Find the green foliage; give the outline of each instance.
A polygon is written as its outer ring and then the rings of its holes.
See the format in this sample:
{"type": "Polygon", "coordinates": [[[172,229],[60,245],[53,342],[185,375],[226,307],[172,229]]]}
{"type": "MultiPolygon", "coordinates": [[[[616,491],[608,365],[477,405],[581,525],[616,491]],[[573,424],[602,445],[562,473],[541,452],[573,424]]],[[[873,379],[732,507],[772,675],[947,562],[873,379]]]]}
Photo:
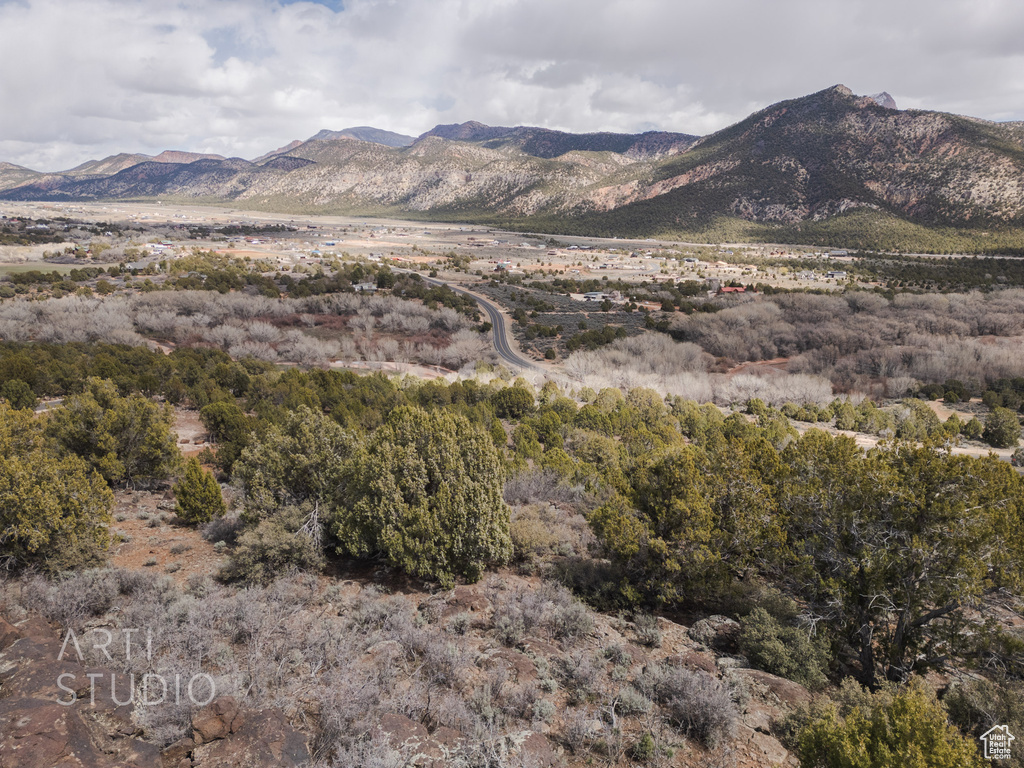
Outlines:
{"type": "Polygon", "coordinates": [[[907,399],[902,402],[903,408],[897,411],[896,422],[896,437],[907,440],[923,441],[940,431],[941,423],[935,412],[923,401],[915,399],[907,399]]]}
{"type": "Polygon", "coordinates": [[[825,674],[828,660],[827,645],[818,637],[813,637],[803,628],[782,623],[762,607],[757,607],[743,620],[739,641],[740,649],[756,668],[800,683],[810,688],[819,688],[827,682],[825,674]]]}
{"type": "Polygon", "coordinates": [[[656,749],[654,740],[650,733],[644,733],[642,737],[635,743],[631,749],[631,757],[638,762],[645,763],[649,761],[654,757],[656,749]]]}
{"type": "Polygon", "coordinates": [[[355,438],[324,413],[300,406],[297,411],[285,413],[281,424],[270,427],[259,440],[245,448],[235,465],[235,473],[242,481],[245,491],[245,519],[252,524],[271,516],[282,506],[298,506],[306,503],[324,513],[333,507],[337,491],[343,482],[345,463],[355,447],[355,438]]]}
{"type": "MultiPolygon", "coordinates": [[[[565,347],[570,353],[582,349],[593,350],[628,336],[626,328],[607,325],[599,329],[588,330],[570,337],[565,342],[565,347]]],[[[608,309],[612,306],[608,303],[608,309]]]]}
{"type": "Polygon", "coordinates": [[[198,459],[193,456],[186,463],[183,477],[173,488],[176,501],[175,511],[178,517],[188,524],[195,524],[207,522],[226,513],[226,507],[220,487],[211,473],[203,470],[198,459]]]}
{"type": "Polygon", "coordinates": [[[233,469],[235,463],[249,442],[250,436],[257,424],[256,420],[246,415],[238,405],[232,402],[218,401],[203,407],[200,412],[200,418],[209,435],[217,444],[217,464],[229,474],[233,469]]]}
{"type": "Polygon", "coordinates": [[[407,407],[396,410],[353,459],[332,528],[340,543],[340,550],[359,556],[382,554],[402,570],[451,584],[457,574],[476,581],[487,564],[508,561],[512,550],[509,529],[510,511],[502,499],[503,469],[501,458],[487,432],[458,415],[407,407]]]}
{"type": "Polygon", "coordinates": [[[1016,414],[1008,408],[995,407],[985,421],[983,439],[992,446],[998,448],[1007,448],[1016,447],[1019,443],[1021,431],[1020,421],[1016,414]]]}
{"type": "Polygon", "coordinates": [[[983,425],[976,416],[969,421],[963,423],[961,427],[961,434],[968,439],[978,439],[982,436],[984,429],[983,425]]]}
{"type": "Polygon", "coordinates": [[[6,400],[14,409],[30,409],[35,407],[37,403],[37,398],[27,383],[19,379],[9,379],[0,386],[0,399],[6,400]]]}
{"type": "Polygon", "coordinates": [[[849,707],[843,714],[833,706],[807,725],[799,735],[799,751],[802,768],[901,768],[908,765],[917,768],[979,768],[984,764],[974,743],[963,736],[947,722],[945,710],[932,693],[919,683],[915,683],[894,694],[884,692],[863,697],[863,703],[849,707]]]}
{"type": "Polygon", "coordinates": [[[171,476],[181,459],[172,429],[174,421],[173,409],[168,405],[161,406],[140,394],[121,397],[111,381],[91,378],[86,381],[86,392],[66,398],[62,405],[48,413],[46,433],[60,444],[62,449],[82,457],[112,485],[133,485],[137,483],[165,480],[171,476]]]}
{"type": "Polygon", "coordinates": [[[591,527],[623,573],[629,592],[659,603],[675,603],[685,596],[691,599],[709,595],[732,577],[753,566],[763,566],[778,558],[784,539],[771,484],[782,470],[776,450],[757,430],[740,418],[723,426],[733,430],[753,430],[746,440],[718,432],[707,440],[708,446],[673,446],[651,456],[639,456],[628,474],[628,487],[590,515],[591,527]]]}
{"type": "Polygon", "coordinates": [[[543,449],[536,432],[529,424],[519,424],[513,432],[512,439],[515,455],[522,459],[528,459],[539,460],[542,454],[543,449]]]}
{"type": "Polygon", "coordinates": [[[29,410],[16,411],[0,401],[0,567],[37,565],[50,572],[96,564],[102,560],[109,544],[110,511],[113,505],[113,494],[101,478],[78,456],[61,454],[57,446],[47,443],[40,424],[29,410]]]}
{"type": "Polygon", "coordinates": [[[854,648],[862,683],[873,684],[878,666],[891,679],[900,680],[964,644],[967,636],[960,620],[964,609],[994,585],[1018,588],[1024,578],[1024,549],[1021,545],[1024,484],[1010,466],[993,458],[973,459],[902,444],[862,454],[852,439],[811,431],[782,454],[787,469],[779,486],[779,506],[786,518],[792,560],[785,572],[785,582],[835,634],[837,648],[854,648]]]}
{"type": "Polygon", "coordinates": [[[225,578],[259,584],[266,584],[293,570],[319,571],[324,563],[322,548],[306,525],[309,519],[308,511],[292,506],[285,506],[246,529],[240,536],[224,573],[225,578]]]}
{"type": "MultiPolygon", "coordinates": [[[[981,679],[959,681],[952,686],[942,701],[949,712],[950,720],[965,733],[977,738],[994,726],[1006,725],[1014,735],[1024,733],[1024,684],[1020,680],[999,682],[981,679]]],[[[1014,768],[1024,767],[1024,754],[1013,748],[1011,759],[1000,764],[1014,768]]]]}
{"type": "Polygon", "coordinates": [[[533,411],[535,406],[533,394],[527,389],[521,386],[503,387],[491,397],[491,403],[498,417],[508,419],[519,419],[533,411]]]}
{"type": "Polygon", "coordinates": [[[686,584],[696,585],[714,574],[720,562],[720,555],[715,546],[715,526],[714,513],[708,499],[707,481],[695,449],[688,447],[680,447],[657,455],[633,473],[631,498],[618,496],[592,513],[590,520],[591,526],[610,554],[624,569],[629,582],[659,602],[677,602],[686,584]]]}

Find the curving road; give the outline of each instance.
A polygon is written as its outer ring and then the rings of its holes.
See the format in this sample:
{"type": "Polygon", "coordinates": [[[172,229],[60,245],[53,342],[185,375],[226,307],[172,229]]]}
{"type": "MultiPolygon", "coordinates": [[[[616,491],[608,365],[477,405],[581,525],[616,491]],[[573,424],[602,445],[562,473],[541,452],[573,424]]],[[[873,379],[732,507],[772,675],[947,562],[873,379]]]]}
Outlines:
{"type": "Polygon", "coordinates": [[[492,325],[494,347],[500,357],[509,364],[528,370],[541,370],[538,366],[519,356],[510,344],[508,338],[505,319],[498,307],[490,301],[457,286],[435,278],[422,277],[426,282],[439,286],[445,286],[455,292],[463,294],[475,300],[486,312],[492,325]]]}

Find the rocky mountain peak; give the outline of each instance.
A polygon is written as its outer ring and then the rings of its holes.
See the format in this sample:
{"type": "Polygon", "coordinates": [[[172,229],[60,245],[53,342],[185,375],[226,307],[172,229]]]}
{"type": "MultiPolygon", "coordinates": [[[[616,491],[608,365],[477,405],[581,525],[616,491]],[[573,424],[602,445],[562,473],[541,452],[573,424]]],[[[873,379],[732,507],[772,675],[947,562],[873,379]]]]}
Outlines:
{"type": "Polygon", "coordinates": [[[468,121],[461,124],[452,124],[438,125],[418,138],[422,139],[431,136],[458,141],[483,141],[503,137],[513,132],[514,128],[489,126],[476,121],[468,121]]]}
{"type": "Polygon", "coordinates": [[[897,105],[893,97],[887,92],[884,91],[868,97],[880,106],[889,109],[898,109],[897,105]]]}

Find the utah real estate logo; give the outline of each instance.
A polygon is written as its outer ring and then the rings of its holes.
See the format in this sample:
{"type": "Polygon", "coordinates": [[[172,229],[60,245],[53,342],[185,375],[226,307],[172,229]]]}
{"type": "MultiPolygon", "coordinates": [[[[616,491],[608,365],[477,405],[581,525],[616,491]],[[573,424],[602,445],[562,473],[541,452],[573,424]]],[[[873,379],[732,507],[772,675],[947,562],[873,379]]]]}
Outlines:
{"type": "Polygon", "coordinates": [[[1006,725],[996,725],[980,736],[984,746],[984,758],[990,760],[1009,760],[1011,755],[1011,743],[1015,738],[1006,725]]]}

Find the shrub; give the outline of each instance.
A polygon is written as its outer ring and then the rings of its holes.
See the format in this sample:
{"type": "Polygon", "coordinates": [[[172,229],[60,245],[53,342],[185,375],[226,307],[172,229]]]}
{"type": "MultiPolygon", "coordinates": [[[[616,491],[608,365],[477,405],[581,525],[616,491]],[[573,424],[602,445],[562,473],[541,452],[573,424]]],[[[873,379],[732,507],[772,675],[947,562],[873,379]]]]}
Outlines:
{"type": "Polygon", "coordinates": [[[534,398],[530,391],[520,386],[503,387],[491,397],[491,403],[497,416],[508,419],[519,419],[532,412],[535,406],[534,398]]]}
{"type": "Polygon", "coordinates": [[[739,640],[740,649],[756,668],[800,683],[810,688],[820,687],[827,682],[824,669],[828,659],[827,649],[821,641],[811,637],[808,633],[799,627],[783,625],[762,607],[757,607],[743,620],[739,640]]]}
{"type": "Polygon", "coordinates": [[[650,733],[644,733],[640,740],[635,743],[631,750],[631,755],[635,761],[644,763],[649,761],[654,757],[656,746],[653,738],[650,733]]]}
{"type": "Polygon", "coordinates": [[[708,673],[664,665],[649,667],[637,683],[642,692],[648,694],[662,706],[669,721],[682,732],[708,746],[716,745],[729,735],[738,716],[738,711],[726,685],[708,673]]]}
{"type": "Polygon", "coordinates": [[[67,398],[61,406],[48,413],[47,432],[67,451],[81,456],[111,484],[131,484],[169,478],[177,466],[180,458],[172,429],[174,418],[173,410],[168,403],[161,406],[139,394],[121,397],[112,381],[89,378],[84,393],[67,398]]]}
{"type": "Polygon", "coordinates": [[[268,583],[278,576],[293,569],[316,571],[323,567],[323,556],[321,550],[309,535],[299,530],[305,516],[299,508],[291,507],[283,510],[277,515],[263,520],[254,527],[242,533],[224,574],[227,578],[262,584],[268,583]]]}
{"type": "Polygon", "coordinates": [[[650,708],[652,703],[649,699],[632,687],[621,689],[616,697],[616,711],[620,714],[627,716],[634,716],[646,713],[650,708]]]}
{"type": "Polygon", "coordinates": [[[1020,422],[1016,414],[1009,408],[995,407],[985,421],[984,430],[982,436],[984,440],[994,447],[999,448],[1005,448],[1016,447],[1019,443],[1021,431],[1020,422]]]}
{"type": "Polygon", "coordinates": [[[576,640],[589,634],[593,629],[593,620],[588,609],[582,604],[574,600],[568,604],[556,606],[552,614],[551,622],[554,636],[558,638],[569,640],[576,640]]]}
{"type": "Polygon", "coordinates": [[[649,647],[660,647],[662,640],[662,635],[660,631],[657,617],[650,614],[637,614],[634,618],[634,625],[637,639],[640,643],[649,647]]]}
{"type": "Polygon", "coordinates": [[[510,525],[510,535],[513,547],[514,557],[518,560],[524,560],[549,553],[558,542],[557,537],[541,519],[538,510],[534,508],[527,508],[518,512],[513,518],[510,525]]]}
{"type": "Polygon", "coordinates": [[[295,411],[287,414],[280,425],[272,427],[260,439],[244,449],[234,467],[235,474],[242,479],[245,491],[245,517],[248,522],[257,522],[283,506],[306,503],[325,510],[334,504],[336,491],[343,482],[343,468],[352,451],[354,437],[323,412],[302,405],[295,411]]]}
{"type": "Polygon", "coordinates": [[[567,691],[571,702],[577,704],[585,700],[590,694],[599,674],[600,670],[587,653],[583,651],[578,651],[556,659],[556,667],[563,685],[567,691]]]}
{"type": "Polygon", "coordinates": [[[27,581],[24,588],[23,601],[28,608],[39,612],[49,620],[66,629],[81,631],[87,620],[103,615],[110,610],[119,594],[130,590],[122,588],[122,572],[109,569],[89,569],[52,582],[37,579],[27,581]]]}
{"type": "Polygon", "coordinates": [[[632,662],[632,658],[621,645],[616,644],[605,648],[603,653],[605,658],[612,662],[616,666],[629,666],[632,662]]]}
{"type": "Polygon", "coordinates": [[[547,699],[539,699],[533,705],[532,715],[534,720],[547,723],[553,719],[558,710],[554,703],[547,699]]]}
{"type": "Polygon", "coordinates": [[[0,402],[0,549],[0,567],[37,565],[50,572],[97,564],[102,561],[109,543],[108,527],[114,500],[113,495],[102,479],[78,456],[61,456],[49,448],[43,439],[42,426],[30,410],[13,410],[7,403],[0,402]]]}
{"type": "Polygon", "coordinates": [[[472,623],[472,615],[466,612],[461,612],[451,617],[447,624],[446,628],[450,633],[458,635],[465,635],[470,628],[472,623]]]}
{"type": "Polygon", "coordinates": [[[861,697],[862,701],[849,707],[843,712],[833,706],[807,724],[799,735],[799,750],[802,768],[843,768],[854,765],[866,768],[885,768],[906,763],[934,768],[963,768],[978,767],[983,764],[975,744],[963,736],[947,722],[946,712],[933,693],[920,682],[915,682],[893,695],[886,691],[861,697]]]}
{"type": "Polygon", "coordinates": [[[566,744],[574,755],[578,755],[584,752],[592,741],[594,736],[593,722],[594,713],[585,708],[568,711],[564,719],[562,730],[562,736],[566,744]]]}
{"type": "Polygon", "coordinates": [[[476,581],[487,564],[508,561],[512,548],[509,532],[510,511],[502,499],[503,463],[488,434],[461,415],[404,407],[396,409],[350,465],[343,495],[345,502],[338,507],[332,528],[340,543],[340,550],[360,557],[383,553],[391,563],[410,573],[452,584],[457,574],[476,581]]]}
{"type": "Polygon", "coordinates": [[[237,513],[232,513],[216,518],[201,526],[200,531],[204,540],[217,544],[234,544],[244,528],[244,523],[237,513]]]}
{"type": "MultiPolygon", "coordinates": [[[[963,732],[977,738],[995,725],[1007,725],[1013,734],[1024,733],[1024,684],[1020,681],[1009,681],[998,683],[987,680],[969,680],[953,685],[943,700],[952,722],[963,732]]],[[[1006,764],[1014,768],[1020,768],[1024,763],[1024,755],[1017,751],[1006,764]]]]}
{"type": "Polygon", "coordinates": [[[983,425],[976,416],[969,421],[964,422],[961,428],[961,434],[968,439],[978,439],[982,436],[984,429],[983,425]]]}
{"type": "Polygon", "coordinates": [[[188,524],[194,525],[207,522],[215,518],[221,517],[227,512],[220,487],[211,473],[203,470],[197,458],[192,456],[186,463],[185,471],[181,481],[174,486],[173,490],[176,500],[175,511],[178,517],[188,524]]]}
{"type": "Polygon", "coordinates": [[[7,400],[11,407],[15,409],[30,409],[35,407],[37,403],[37,399],[30,386],[25,382],[19,379],[9,379],[0,386],[0,398],[7,400]]]}

